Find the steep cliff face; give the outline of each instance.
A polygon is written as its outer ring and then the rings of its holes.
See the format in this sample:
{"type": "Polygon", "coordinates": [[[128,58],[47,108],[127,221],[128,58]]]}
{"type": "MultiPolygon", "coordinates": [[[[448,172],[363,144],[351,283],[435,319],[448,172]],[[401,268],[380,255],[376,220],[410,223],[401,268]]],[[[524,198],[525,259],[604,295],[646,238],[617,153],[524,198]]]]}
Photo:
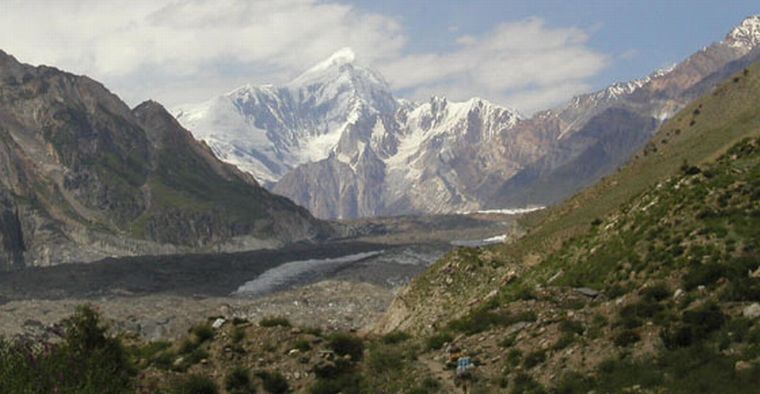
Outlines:
{"type": "Polygon", "coordinates": [[[217,159],[208,147],[198,142],[158,104],[150,102],[141,105],[133,111],[100,84],[86,77],[72,75],[49,67],[34,67],[22,64],[0,51],[0,215],[2,268],[54,264],[70,261],[89,261],[111,255],[252,248],[326,236],[331,228],[311,217],[309,213],[283,197],[275,196],[260,187],[252,177],[217,159]]]}
{"type": "Polygon", "coordinates": [[[221,158],[262,179],[268,188],[291,199],[323,218],[450,212],[556,203],[617,169],[650,139],[657,127],[691,100],[711,89],[719,80],[745,66],[758,57],[758,17],[749,17],[727,35],[723,41],[712,44],[669,69],[659,70],[639,80],[617,83],[599,91],[575,97],[566,104],[525,119],[510,110],[477,98],[458,103],[437,97],[420,104],[394,98],[380,75],[358,63],[350,50],[343,49],[284,86],[246,86],[202,104],[182,106],[175,111],[180,122],[211,146],[221,158]]]}

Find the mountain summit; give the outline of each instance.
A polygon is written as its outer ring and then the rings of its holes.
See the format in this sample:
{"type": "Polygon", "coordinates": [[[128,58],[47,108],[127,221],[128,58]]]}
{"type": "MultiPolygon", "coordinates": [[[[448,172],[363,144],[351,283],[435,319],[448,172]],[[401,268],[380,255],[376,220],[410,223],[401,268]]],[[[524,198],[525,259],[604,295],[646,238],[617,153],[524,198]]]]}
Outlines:
{"type": "Polygon", "coordinates": [[[181,123],[210,146],[219,157],[253,174],[264,186],[295,201],[320,217],[331,218],[422,213],[441,213],[556,203],[618,168],[647,143],[660,124],[694,98],[711,88],[717,82],[759,56],[753,50],[760,42],[760,16],[746,18],[721,41],[711,45],[670,68],[657,71],[641,79],[614,84],[600,91],[575,97],[563,106],[523,119],[514,111],[478,98],[454,103],[443,97],[433,97],[427,102],[415,103],[395,98],[381,74],[359,63],[356,55],[350,48],[342,48],[283,86],[244,87],[201,104],[180,106],[174,112],[181,123]]]}
{"type": "Polygon", "coordinates": [[[746,18],[727,35],[724,41],[726,43],[732,47],[740,48],[748,52],[759,45],[760,45],[760,15],[755,15],[746,18]]]}

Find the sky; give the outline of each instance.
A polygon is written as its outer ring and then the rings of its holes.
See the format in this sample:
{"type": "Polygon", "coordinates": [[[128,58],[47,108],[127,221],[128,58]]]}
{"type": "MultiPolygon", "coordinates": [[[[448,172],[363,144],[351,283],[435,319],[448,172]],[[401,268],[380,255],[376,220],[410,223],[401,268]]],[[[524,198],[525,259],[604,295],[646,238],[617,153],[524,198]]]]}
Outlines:
{"type": "Polygon", "coordinates": [[[528,114],[560,104],[573,96],[602,88],[614,82],[635,79],[680,61],[708,44],[720,40],[747,16],[760,13],[760,5],[755,1],[732,0],[714,1],[692,0],[629,1],[479,0],[462,1],[444,0],[133,0],[0,0],[0,48],[26,63],[50,65],[99,80],[132,106],[151,98],[169,107],[203,101],[245,84],[284,84],[342,47],[352,47],[358,62],[382,73],[395,95],[422,102],[434,94],[459,101],[477,96],[528,114]]]}

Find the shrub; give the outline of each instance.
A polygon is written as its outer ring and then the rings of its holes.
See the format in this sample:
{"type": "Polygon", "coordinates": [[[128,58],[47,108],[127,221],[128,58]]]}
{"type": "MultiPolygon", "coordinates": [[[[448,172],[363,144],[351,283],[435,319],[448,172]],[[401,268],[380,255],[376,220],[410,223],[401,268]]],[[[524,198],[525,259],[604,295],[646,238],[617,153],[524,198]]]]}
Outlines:
{"type": "Polygon", "coordinates": [[[428,338],[426,342],[427,348],[431,350],[437,350],[442,348],[444,344],[453,342],[453,337],[449,332],[443,331],[444,332],[439,332],[428,338]]]}
{"type": "Polygon", "coordinates": [[[291,327],[291,324],[287,318],[283,317],[269,317],[262,319],[258,324],[262,327],[278,327],[276,326],[285,327],[291,327]]]}
{"type": "Polygon", "coordinates": [[[560,331],[564,333],[575,334],[582,335],[584,331],[584,328],[582,323],[578,321],[570,320],[562,320],[559,327],[560,331]]]}
{"type": "Polygon", "coordinates": [[[523,373],[519,373],[514,379],[512,388],[509,393],[539,394],[546,393],[546,390],[539,383],[534,380],[528,375],[523,373]]]}
{"type": "Polygon", "coordinates": [[[690,325],[695,328],[695,333],[700,338],[722,327],[726,320],[724,315],[716,304],[712,303],[709,303],[699,308],[694,310],[684,312],[682,320],[685,324],[690,325]]]}
{"type": "Polygon", "coordinates": [[[522,353],[517,349],[512,349],[507,353],[506,360],[508,366],[514,367],[518,365],[522,358],[522,353]]]}
{"type": "Polygon", "coordinates": [[[657,283],[649,287],[643,289],[641,293],[642,296],[645,300],[656,301],[658,302],[666,299],[671,295],[670,291],[667,286],[663,283],[657,283]]]}
{"type": "Polygon", "coordinates": [[[229,394],[251,394],[255,393],[255,389],[253,385],[249,374],[247,370],[239,366],[232,369],[225,379],[225,387],[229,394]]]}
{"type": "Polygon", "coordinates": [[[352,361],[356,362],[362,360],[364,349],[364,345],[361,339],[353,335],[342,333],[338,333],[331,336],[328,343],[328,347],[333,350],[337,354],[343,356],[347,355],[350,356],[352,361]]]}
{"type": "Polygon", "coordinates": [[[616,346],[621,347],[626,347],[631,345],[637,342],[641,339],[639,334],[632,330],[623,330],[614,337],[613,342],[616,346]]]}
{"type": "Polygon", "coordinates": [[[523,361],[523,365],[526,369],[530,369],[544,362],[546,358],[545,352],[541,351],[537,351],[532,353],[531,353],[526,356],[523,361]]]}
{"type": "Polygon", "coordinates": [[[235,327],[232,334],[231,338],[232,342],[236,344],[241,342],[245,338],[246,334],[245,328],[241,327],[235,327]]]}
{"type": "Polygon", "coordinates": [[[194,337],[197,343],[203,343],[210,340],[214,338],[214,330],[210,325],[206,324],[202,324],[196,326],[191,329],[191,333],[194,337]]]}
{"type": "Polygon", "coordinates": [[[218,389],[216,385],[211,379],[206,376],[192,374],[178,381],[176,381],[174,387],[169,391],[174,394],[218,394],[218,389]]]}
{"type": "Polygon", "coordinates": [[[270,393],[275,394],[282,394],[287,393],[290,389],[287,381],[283,375],[278,372],[258,371],[255,376],[259,377],[262,381],[262,385],[264,389],[270,393]]]}
{"type": "Polygon", "coordinates": [[[382,337],[382,342],[386,344],[396,344],[407,341],[412,336],[402,331],[394,331],[382,337]]]}
{"type": "Polygon", "coordinates": [[[364,384],[359,374],[345,374],[333,379],[319,379],[310,390],[310,394],[335,394],[339,393],[346,394],[360,394],[368,391],[364,391],[364,384]]]}
{"type": "Polygon", "coordinates": [[[567,333],[562,335],[552,347],[553,350],[560,350],[565,348],[575,342],[575,336],[572,334],[567,334],[567,333]]]}
{"type": "Polygon", "coordinates": [[[21,343],[10,343],[0,340],[0,392],[17,393],[79,392],[88,393],[122,393],[131,392],[131,381],[135,373],[120,339],[107,336],[107,327],[101,323],[99,314],[89,306],[79,306],[73,316],[64,321],[65,332],[61,344],[46,344],[36,347],[21,343]]]}
{"type": "Polygon", "coordinates": [[[692,290],[701,285],[707,286],[711,285],[726,274],[728,270],[728,267],[715,263],[708,263],[706,264],[693,264],[682,279],[682,283],[685,290],[692,290]]]}
{"type": "Polygon", "coordinates": [[[302,352],[306,352],[310,350],[311,350],[311,345],[309,341],[305,339],[298,339],[294,345],[294,348],[297,349],[302,352]]]}

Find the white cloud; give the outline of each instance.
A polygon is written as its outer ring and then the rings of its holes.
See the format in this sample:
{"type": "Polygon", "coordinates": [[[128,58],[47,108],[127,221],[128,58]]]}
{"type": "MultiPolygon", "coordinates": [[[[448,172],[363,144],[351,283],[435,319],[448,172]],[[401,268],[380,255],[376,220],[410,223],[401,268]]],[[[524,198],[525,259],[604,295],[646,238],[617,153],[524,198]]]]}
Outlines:
{"type": "Polygon", "coordinates": [[[403,57],[379,67],[395,88],[412,90],[415,97],[423,99],[431,95],[444,93],[454,99],[465,99],[474,95],[480,96],[513,106],[526,113],[553,105],[589,89],[588,80],[609,64],[608,57],[592,50],[586,46],[588,35],[582,30],[575,28],[548,28],[541,19],[533,18],[520,22],[503,24],[480,36],[462,36],[457,39],[458,48],[450,52],[435,54],[430,52],[403,57]]]}
{"type": "Polygon", "coordinates": [[[101,80],[132,104],[151,97],[170,105],[203,100],[245,83],[283,83],[339,48],[351,46],[358,55],[359,61],[377,68],[385,75],[394,89],[419,99],[435,94],[460,99],[479,96],[529,112],[555,104],[589,88],[587,81],[608,64],[608,57],[587,48],[588,33],[576,28],[549,28],[539,19],[503,24],[482,35],[462,35],[455,39],[453,50],[442,53],[404,53],[408,38],[398,19],[381,14],[364,12],[353,6],[317,0],[276,0],[260,1],[238,0],[133,0],[129,2],[86,0],[1,0],[0,5],[0,47],[27,63],[52,65],[101,80]]]}
{"type": "MultiPolygon", "coordinates": [[[[317,61],[342,47],[352,46],[368,63],[386,57],[396,57],[406,41],[398,21],[382,15],[363,13],[350,6],[312,0],[285,0],[259,1],[237,0],[203,1],[135,0],[128,2],[85,0],[71,1],[3,0],[0,4],[0,47],[25,62],[51,64],[77,73],[88,74],[115,88],[133,103],[151,94],[173,101],[182,98],[176,94],[165,92],[162,86],[154,86],[148,91],[130,89],[134,85],[143,85],[141,78],[176,86],[179,82],[205,84],[208,78],[235,81],[242,76],[262,82],[280,82],[269,78],[295,75],[309,64],[317,61]]],[[[196,99],[202,99],[233,86],[221,86],[196,99]]]]}

